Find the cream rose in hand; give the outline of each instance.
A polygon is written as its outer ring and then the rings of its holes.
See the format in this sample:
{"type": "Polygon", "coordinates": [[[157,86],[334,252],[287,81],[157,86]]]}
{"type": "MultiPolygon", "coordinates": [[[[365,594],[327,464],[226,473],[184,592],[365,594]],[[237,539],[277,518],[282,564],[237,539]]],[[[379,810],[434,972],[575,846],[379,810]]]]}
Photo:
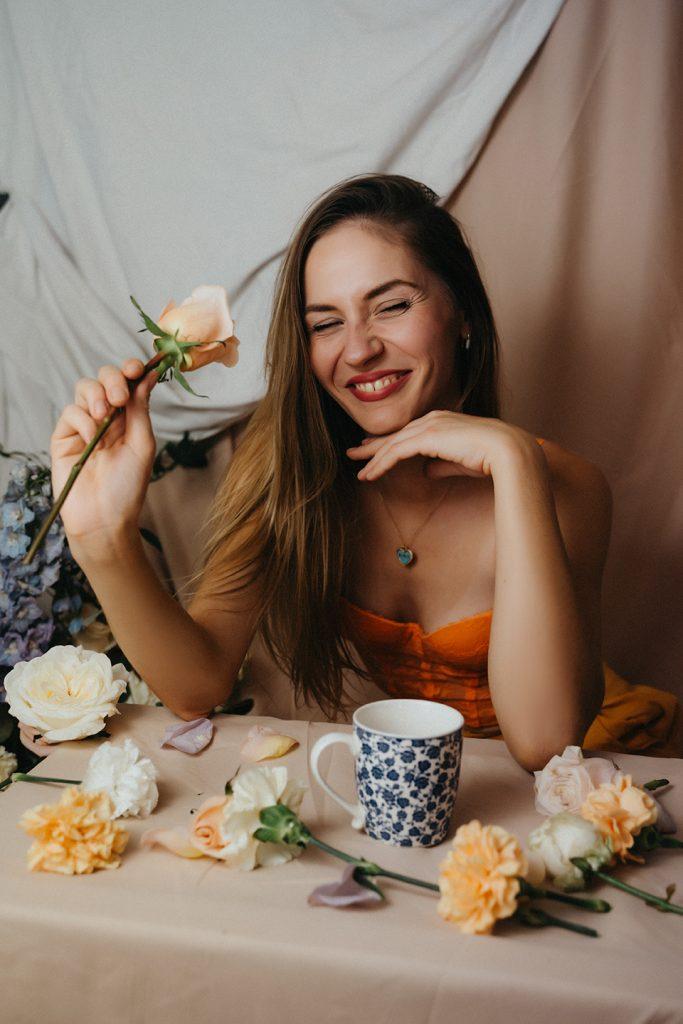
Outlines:
{"type": "Polygon", "coordinates": [[[97,734],[103,729],[105,718],[119,713],[116,705],[126,686],[126,669],[121,665],[113,666],[105,654],[86,650],[79,646],[54,646],[44,654],[31,660],[17,663],[4,680],[10,713],[26,726],[36,729],[45,740],[52,743],[83,738],[97,734]]]}
{"type": "Polygon", "coordinates": [[[186,351],[184,369],[193,370],[212,362],[219,362],[226,366],[231,367],[237,364],[239,340],[234,336],[234,323],[230,315],[226,290],[221,286],[201,285],[177,307],[172,300],[166,306],[157,320],[158,327],[170,335],[177,336],[178,341],[202,342],[186,351]]]}
{"type": "Polygon", "coordinates": [[[561,755],[556,755],[551,758],[543,770],[534,772],[535,807],[539,813],[548,815],[563,812],[577,814],[589,793],[599,785],[611,782],[623,773],[609,760],[598,757],[584,758],[582,750],[579,746],[567,746],[561,755]]]}

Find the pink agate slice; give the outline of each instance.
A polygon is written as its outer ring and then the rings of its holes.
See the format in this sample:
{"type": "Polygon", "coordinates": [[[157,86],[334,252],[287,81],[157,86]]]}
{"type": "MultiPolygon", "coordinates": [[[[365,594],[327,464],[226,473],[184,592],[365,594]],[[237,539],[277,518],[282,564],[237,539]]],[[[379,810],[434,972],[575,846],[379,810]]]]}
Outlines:
{"type": "Polygon", "coordinates": [[[209,744],[213,736],[214,730],[214,724],[207,718],[200,718],[187,722],[182,722],[177,725],[168,726],[162,739],[161,747],[173,747],[187,754],[197,754],[209,744]]]}

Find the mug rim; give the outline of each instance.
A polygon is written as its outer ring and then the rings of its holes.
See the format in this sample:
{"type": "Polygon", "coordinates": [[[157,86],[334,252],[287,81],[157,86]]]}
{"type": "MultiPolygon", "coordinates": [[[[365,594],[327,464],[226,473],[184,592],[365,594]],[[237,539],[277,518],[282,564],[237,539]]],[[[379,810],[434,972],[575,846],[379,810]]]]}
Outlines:
{"type": "Polygon", "coordinates": [[[353,726],[378,735],[401,739],[421,740],[438,739],[463,731],[465,723],[464,717],[459,710],[441,702],[417,698],[389,698],[384,700],[369,702],[356,709],[353,714],[353,726]],[[446,709],[459,719],[459,724],[425,735],[418,736],[408,733],[375,728],[364,724],[357,719],[357,715],[367,709],[384,704],[391,704],[395,706],[397,703],[435,706],[446,709]]]}

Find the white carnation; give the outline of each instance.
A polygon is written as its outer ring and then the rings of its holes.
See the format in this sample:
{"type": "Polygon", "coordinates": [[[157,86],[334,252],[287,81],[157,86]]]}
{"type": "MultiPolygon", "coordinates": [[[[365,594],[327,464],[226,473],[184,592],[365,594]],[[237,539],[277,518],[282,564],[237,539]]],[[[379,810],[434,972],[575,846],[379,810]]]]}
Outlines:
{"type": "Polygon", "coordinates": [[[580,869],[570,862],[572,857],[580,857],[586,859],[596,871],[610,860],[612,856],[611,846],[591,823],[578,815],[566,812],[562,812],[547,819],[529,835],[528,845],[532,855],[542,858],[546,873],[557,887],[567,891],[584,888],[584,877],[580,869]]]}
{"type": "Polygon", "coordinates": [[[8,779],[12,773],[17,771],[17,760],[14,754],[6,750],[5,746],[0,746],[0,784],[8,779]]]}
{"type": "Polygon", "coordinates": [[[88,791],[105,790],[114,804],[113,818],[136,816],[147,817],[157,804],[159,795],[156,783],[158,772],[151,759],[141,756],[140,749],[127,737],[121,746],[106,741],[94,752],[89,761],[81,785],[82,789],[88,791]]]}
{"type": "Polygon", "coordinates": [[[33,727],[49,742],[73,740],[96,734],[104,728],[104,718],[119,713],[116,705],[125,688],[125,669],[121,664],[113,667],[106,654],[87,650],[80,646],[54,646],[44,654],[27,661],[18,662],[5,678],[4,683],[11,714],[24,724],[33,727]]]}
{"type": "Polygon", "coordinates": [[[298,813],[307,787],[298,780],[289,780],[286,766],[263,766],[252,769],[237,777],[232,783],[232,798],[228,800],[223,811],[220,827],[220,833],[225,842],[225,847],[220,856],[232,867],[238,867],[243,870],[251,870],[257,866],[270,866],[286,862],[302,852],[302,848],[284,843],[262,843],[254,837],[254,832],[262,826],[259,817],[261,810],[279,803],[288,806],[294,813],[298,813]]]}

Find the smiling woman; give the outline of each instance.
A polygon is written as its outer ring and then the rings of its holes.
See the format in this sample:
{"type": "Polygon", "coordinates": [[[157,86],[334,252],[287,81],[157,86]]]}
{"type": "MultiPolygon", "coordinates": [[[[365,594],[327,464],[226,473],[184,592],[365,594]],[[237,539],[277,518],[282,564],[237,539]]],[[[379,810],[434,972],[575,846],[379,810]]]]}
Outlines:
{"type": "MultiPolygon", "coordinates": [[[[344,674],[348,669],[392,694],[440,700],[462,710],[470,734],[503,736],[517,761],[530,770],[544,765],[550,755],[582,741],[614,749],[677,753],[673,737],[679,712],[674,697],[646,687],[630,687],[601,662],[599,595],[611,524],[611,493],[601,470],[572,453],[501,420],[497,394],[498,340],[489,301],[461,228],[426,185],[398,175],[363,175],[341,182],[314,202],[296,229],[279,272],[267,344],[268,386],[214,500],[198,587],[186,612],[163,591],[141,552],[136,527],[142,492],[129,498],[130,510],[95,536],[69,537],[73,551],[93,584],[117,639],[155,694],[182,717],[195,718],[227,699],[256,631],[301,697],[314,700],[330,718],[345,708],[344,674]]],[[[145,404],[139,403],[126,430],[151,433],[145,404]]],[[[105,367],[111,389],[119,380],[105,367]]],[[[90,498],[81,486],[83,508],[90,498]]]]}

